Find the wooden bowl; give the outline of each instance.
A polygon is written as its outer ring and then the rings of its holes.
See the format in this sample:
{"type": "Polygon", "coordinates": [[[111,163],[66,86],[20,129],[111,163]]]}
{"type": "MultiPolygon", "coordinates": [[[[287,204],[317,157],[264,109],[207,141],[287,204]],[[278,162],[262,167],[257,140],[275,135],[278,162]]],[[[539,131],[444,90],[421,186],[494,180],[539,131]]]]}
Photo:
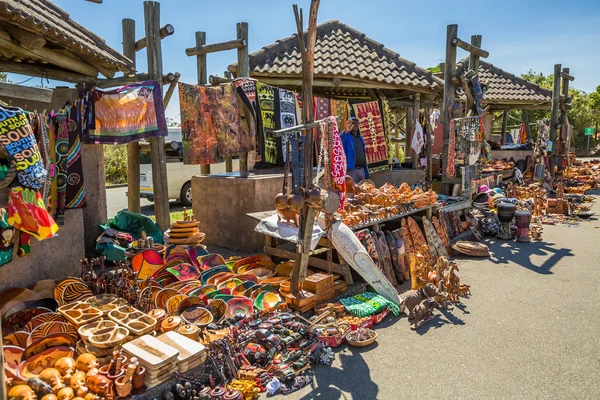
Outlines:
{"type": "Polygon", "coordinates": [[[281,277],[291,277],[292,272],[294,267],[294,261],[290,260],[282,263],[277,266],[276,270],[276,274],[281,277]]]}
{"type": "Polygon", "coordinates": [[[261,280],[262,285],[263,284],[270,284],[274,286],[275,288],[279,288],[282,283],[290,281],[289,280],[289,278],[285,277],[273,277],[275,276],[261,280]]]}

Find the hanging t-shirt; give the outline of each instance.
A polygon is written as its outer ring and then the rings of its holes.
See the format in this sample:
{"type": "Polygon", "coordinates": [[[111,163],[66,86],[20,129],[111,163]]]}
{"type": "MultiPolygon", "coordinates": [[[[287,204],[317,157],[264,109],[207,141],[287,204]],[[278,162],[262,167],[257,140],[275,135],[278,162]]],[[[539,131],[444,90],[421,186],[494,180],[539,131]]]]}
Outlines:
{"type": "Polygon", "coordinates": [[[0,104],[0,143],[6,150],[15,163],[16,167],[18,182],[23,186],[38,190],[43,186],[46,179],[47,172],[44,167],[39,148],[27,116],[21,108],[5,106],[0,104]]]}

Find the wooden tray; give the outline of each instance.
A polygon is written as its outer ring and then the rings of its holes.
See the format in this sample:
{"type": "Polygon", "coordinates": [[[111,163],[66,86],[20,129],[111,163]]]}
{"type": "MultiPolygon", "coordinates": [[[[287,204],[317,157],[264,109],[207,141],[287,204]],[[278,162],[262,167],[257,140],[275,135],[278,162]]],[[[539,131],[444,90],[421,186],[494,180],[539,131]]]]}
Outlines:
{"type": "Polygon", "coordinates": [[[145,335],[123,345],[122,348],[128,355],[137,357],[141,365],[151,370],[156,370],[165,365],[171,363],[176,360],[179,354],[178,350],[168,345],[154,337],[149,335],[145,335]]]}
{"type": "Polygon", "coordinates": [[[89,305],[88,303],[80,301],[62,306],[58,308],[58,312],[62,315],[73,325],[77,328],[81,326],[97,320],[101,318],[103,314],[102,311],[89,305]]]}
{"type": "Polygon", "coordinates": [[[113,321],[127,328],[131,334],[138,336],[144,335],[154,330],[157,322],[156,319],[130,306],[123,306],[108,313],[109,318],[113,321]]]}
{"type": "Polygon", "coordinates": [[[196,359],[194,358],[200,357],[205,351],[205,346],[174,331],[170,331],[157,337],[158,340],[174,348],[179,352],[178,359],[178,363],[187,363],[196,359]]]}

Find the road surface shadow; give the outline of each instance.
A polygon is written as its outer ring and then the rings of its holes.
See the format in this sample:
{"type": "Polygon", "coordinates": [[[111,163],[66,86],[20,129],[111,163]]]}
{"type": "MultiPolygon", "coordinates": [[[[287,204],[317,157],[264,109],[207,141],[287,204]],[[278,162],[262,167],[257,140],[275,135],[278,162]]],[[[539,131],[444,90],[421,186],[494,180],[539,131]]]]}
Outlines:
{"type": "MultiPolygon", "coordinates": [[[[141,214],[146,215],[155,215],[154,207],[154,203],[149,205],[145,205],[140,208],[141,214]]],[[[170,203],[169,201],[169,206],[170,212],[178,211],[182,211],[184,207],[181,202],[175,201],[171,201],[170,203]]]]}
{"type": "Polygon", "coordinates": [[[564,248],[554,248],[555,244],[542,241],[538,242],[522,243],[511,241],[504,241],[493,238],[485,241],[490,250],[490,260],[495,263],[500,264],[506,264],[513,262],[523,267],[540,274],[552,274],[551,269],[565,257],[571,257],[574,255],[570,249],[564,248]],[[535,265],[531,260],[531,256],[546,256],[552,254],[540,265],[535,265]],[[502,246],[503,243],[509,244],[506,246],[502,246]]]}

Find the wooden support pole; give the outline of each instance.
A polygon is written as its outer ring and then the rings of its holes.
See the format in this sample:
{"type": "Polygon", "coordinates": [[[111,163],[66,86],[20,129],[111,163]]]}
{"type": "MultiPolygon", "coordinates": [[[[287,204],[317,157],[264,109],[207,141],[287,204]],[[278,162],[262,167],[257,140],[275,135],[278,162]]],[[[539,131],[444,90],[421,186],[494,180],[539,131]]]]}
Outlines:
{"type": "Polygon", "coordinates": [[[242,48],[247,46],[245,39],[241,38],[236,39],[224,42],[206,45],[198,45],[192,48],[187,48],[185,51],[187,56],[191,56],[204,55],[210,53],[229,50],[242,48]]]}
{"type": "Polygon", "coordinates": [[[443,146],[442,169],[442,194],[450,194],[451,188],[451,184],[443,181],[448,180],[446,169],[449,151],[450,122],[452,118],[450,114],[450,109],[454,101],[455,90],[455,86],[452,79],[456,74],[456,56],[457,50],[452,41],[457,37],[458,31],[458,25],[452,24],[447,26],[446,51],[444,69],[444,91],[442,116],[443,126],[443,146]]]}
{"type": "Polygon", "coordinates": [[[501,131],[501,145],[504,145],[506,140],[507,127],[508,121],[508,115],[509,111],[508,110],[506,110],[504,111],[503,112],[502,126],[501,131]]]}
{"type": "MultiPolygon", "coordinates": [[[[416,129],[416,124],[419,120],[420,114],[420,95],[418,92],[415,96],[413,110],[413,125],[416,129]]],[[[410,150],[412,161],[412,168],[416,170],[418,165],[419,159],[419,155],[413,150],[411,146],[411,152],[410,150]]],[[[410,146],[412,145],[412,138],[415,133],[414,128],[411,132],[410,146]]]]}
{"type": "Polygon", "coordinates": [[[474,100],[472,95],[471,90],[466,79],[464,75],[460,75],[459,77],[459,81],[462,87],[463,87],[463,91],[467,100],[466,102],[467,116],[471,115],[473,107],[474,107],[474,100]]]}
{"type": "Polygon", "coordinates": [[[452,45],[459,47],[466,51],[476,55],[483,58],[488,58],[490,54],[486,51],[463,41],[457,37],[455,37],[452,42],[452,45]]]}
{"type": "MultiPolygon", "coordinates": [[[[478,74],[479,66],[480,62],[480,58],[477,54],[471,53],[470,52],[469,59],[469,69],[473,71],[476,74],[478,74]]],[[[471,45],[477,48],[481,48],[482,39],[482,35],[472,35],[471,38],[471,45]]]]}
{"type": "MultiPolygon", "coordinates": [[[[208,83],[207,68],[207,59],[206,54],[199,54],[196,56],[197,64],[197,79],[199,85],[204,85],[208,83]]],[[[196,44],[197,48],[206,44],[206,32],[199,31],[195,33],[196,44]]],[[[211,173],[211,168],[210,164],[200,164],[200,173],[203,175],[207,175],[211,173]]]]}
{"type": "Polygon", "coordinates": [[[554,64],[554,78],[553,87],[552,104],[550,128],[550,140],[552,143],[552,152],[550,158],[550,168],[551,176],[555,177],[555,168],[557,164],[556,152],[557,148],[556,144],[557,134],[557,128],[560,108],[560,104],[561,64],[554,64]]]}
{"type": "Polygon", "coordinates": [[[178,71],[174,75],[175,79],[174,80],[170,82],[169,86],[164,96],[163,102],[163,106],[166,111],[166,107],[167,108],[175,88],[177,85],[181,75],[178,71]]]}
{"type": "Polygon", "coordinates": [[[209,83],[212,85],[217,85],[231,82],[232,80],[225,77],[222,77],[214,75],[210,75],[209,78],[209,83]]]}
{"type": "MultiPolygon", "coordinates": [[[[152,169],[153,191],[155,200],[154,205],[156,222],[162,231],[166,231],[170,225],[169,201],[168,192],[168,185],[166,165],[166,154],[164,150],[165,137],[154,137],[150,139],[152,151],[151,150],[152,169]]],[[[162,78],[162,50],[160,34],[160,3],[153,1],[144,1],[144,15],[147,44],[148,73],[156,79],[162,78]]],[[[159,86],[160,89],[162,93],[162,86],[159,86]]]]}
{"type": "Polygon", "coordinates": [[[431,109],[427,108],[425,112],[426,136],[425,141],[427,159],[426,172],[426,180],[430,185],[432,181],[432,138],[434,135],[434,129],[430,121],[429,117],[431,114],[431,109]]]}
{"type": "MultiPolygon", "coordinates": [[[[128,211],[137,213],[141,213],[140,196],[140,157],[139,142],[135,141],[127,144],[127,179],[128,189],[127,193],[128,203],[128,211]]],[[[135,38],[135,21],[132,19],[122,19],[123,55],[132,61],[134,70],[136,65],[135,38]]]]}
{"type": "MultiPolygon", "coordinates": [[[[568,68],[563,68],[561,76],[562,78],[562,84],[561,93],[565,103],[566,103],[568,99],[569,95],[569,82],[575,78],[569,75],[570,69],[568,68]]],[[[568,156],[569,149],[568,148],[569,144],[565,140],[564,146],[567,148],[563,148],[563,144],[556,150],[560,152],[557,159],[557,166],[559,170],[562,168],[564,158],[568,156]]],[[[565,104],[565,109],[563,118],[559,118],[559,123],[561,126],[564,125],[564,120],[568,120],[566,115],[568,108],[565,104]]],[[[560,142],[559,138],[556,142],[560,142]]],[[[559,129],[557,126],[557,130],[559,129]]]]}
{"type": "MultiPolygon", "coordinates": [[[[167,24],[160,29],[160,38],[163,39],[174,34],[174,28],[171,24],[167,24]]],[[[146,38],[145,37],[135,42],[135,50],[136,52],[146,48],[147,44],[146,38]]]]}
{"type": "MultiPolygon", "coordinates": [[[[243,40],[247,45],[237,49],[238,67],[237,77],[250,77],[249,64],[248,37],[249,39],[248,22],[241,22],[236,24],[236,34],[238,40],[243,40]]],[[[239,171],[243,173],[248,171],[248,153],[242,153],[239,157],[239,171]]],[[[249,128],[252,129],[254,124],[251,122],[251,118],[249,111],[245,110],[246,119],[249,124],[249,128]]]]}
{"type": "Polygon", "coordinates": [[[529,123],[529,119],[528,110],[524,109],[522,111],[522,118],[525,128],[526,135],[529,141],[530,140],[531,140],[529,123]]]}
{"type": "Polygon", "coordinates": [[[79,83],[89,83],[93,84],[97,79],[94,77],[72,72],[56,69],[49,66],[42,66],[23,63],[17,63],[10,61],[0,60],[0,71],[14,73],[31,76],[37,76],[64,82],[79,83]]]}

